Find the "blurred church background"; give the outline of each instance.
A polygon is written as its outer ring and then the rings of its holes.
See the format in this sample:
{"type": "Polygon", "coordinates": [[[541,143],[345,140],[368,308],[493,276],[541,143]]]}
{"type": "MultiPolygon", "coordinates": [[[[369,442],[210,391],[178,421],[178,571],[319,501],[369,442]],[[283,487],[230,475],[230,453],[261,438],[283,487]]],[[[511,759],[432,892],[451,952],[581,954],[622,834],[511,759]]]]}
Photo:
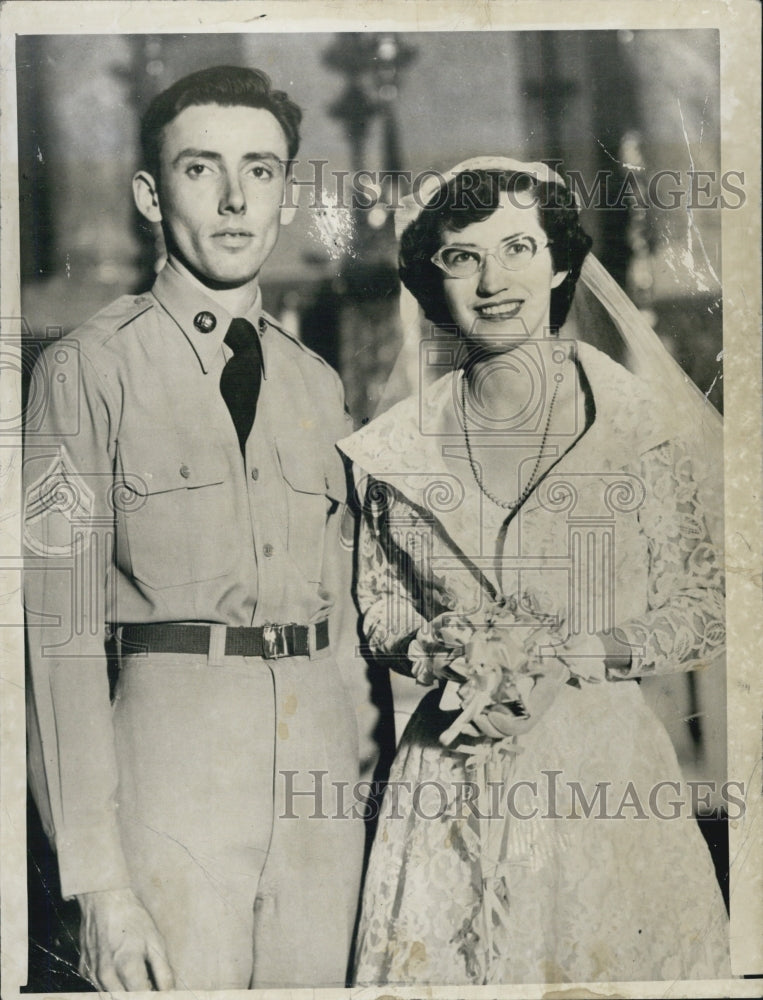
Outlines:
{"type": "MultiPolygon", "coordinates": [[[[588,191],[605,170],[610,201],[626,186],[618,205],[582,209],[597,255],[651,319],[666,345],[695,382],[722,409],[721,350],[720,209],[705,207],[721,193],[717,181],[690,179],[689,170],[720,173],[719,44],[715,31],[472,32],[384,34],[180,34],[31,36],[19,38],[17,49],[22,302],[31,359],[39,344],[68,332],[119,295],[149,287],[161,249],[158,236],[142,223],[132,205],[129,181],[138,165],[138,121],[152,96],[188,72],[223,62],[261,67],[305,109],[297,178],[302,181],[300,210],[265,267],[262,283],[265,307],[339,370],[357,426],[416,387],[418,354],[401,340],[393,217],[384,204],[394,200],[395,188],[387,188],[378,204],[345,215],[330,208],[338,177],[359,172],[444,170],[468,156],[492,153],[561,162],[562,173],[573,169],[588,191]],[[680,175],[660,182],[661,209],[648,194],[650,182],[667,169],[680,175]],[[316,209],[316,190],[325,188],[327,209],[316,209]],[[682,189],[680,204],[671,208],[670,189],[682,189]]],[[[721,670],[649,681],[649,696],[666,722],[688,777],[725,780],[725,688],[721,670]]],[[[375,701],[363,717],[367,770],[393,742],[388,679],[372,667],[359,684],[375,701]]],[[[38,991],[64,989],[71,969],[55,967],[32,947],[32,983],[38,991]]],[[[423,691],[404,679],[395,681],[395,706],[399,724],[423,691]]],[[[54,867],[38,842],[33,863],[45,869],[38,878],[30,864],[33,894],[55,883],[54,867]]],[[[720,866],[724,867],[722,833],[706,825],[720,866]]],[[[59,950],[71,954],[65,923],[59,923],[59,950]]],[[[410,190],[404,179],[397,194],[410,190]]]]}

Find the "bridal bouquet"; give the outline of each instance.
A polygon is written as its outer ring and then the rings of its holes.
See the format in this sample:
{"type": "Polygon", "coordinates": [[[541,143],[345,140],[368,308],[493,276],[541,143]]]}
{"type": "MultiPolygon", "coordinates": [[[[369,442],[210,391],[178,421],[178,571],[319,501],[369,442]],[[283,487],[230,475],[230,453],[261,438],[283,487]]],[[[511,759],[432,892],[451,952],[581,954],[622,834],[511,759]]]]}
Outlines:
{"type": "Polygon", "coordinates": [[[534,595],[525,593],[496,602],[476,621],[466,615],[446,614],[436,620],[433,639],[455,651],[443,673],[449,679],[439,706],[446,710],[460,707],[460,713],[454,722],[440,737],[441,744],[448,746],[460,735],[485,735],[484,729],[474,724],[489,710],[496,710],[524,720],[531,717],[531,695],[539,679],[566,670],[561,661],[550,655],[544,665],[538,652],[540,645],[555,645],[561,640],[559,619],[542,611],[534,595]]]}

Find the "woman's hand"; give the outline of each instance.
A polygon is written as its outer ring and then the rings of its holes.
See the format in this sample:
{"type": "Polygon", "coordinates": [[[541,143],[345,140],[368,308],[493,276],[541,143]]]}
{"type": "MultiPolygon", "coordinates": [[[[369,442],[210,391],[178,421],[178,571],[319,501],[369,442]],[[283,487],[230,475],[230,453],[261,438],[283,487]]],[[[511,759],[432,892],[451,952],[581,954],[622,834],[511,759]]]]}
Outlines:
{"type": "Polygon", "coordinates": [[[473,628],[464,617],[452,612],[444,612],[420,628],[409,644],[407,655],[411,662],[412,674],[419,684],[428,685],[441,678],[462,680],[461,674],[452,668],[453,662],[463,654],[464,647],[473,633],[473,628]]]}
{"type": "Polygon", "coordinates": [[[606,679],[606,664],[608,653],[603,640],[598,634],[583,634],[570,638],[558,649],[557,654],[568,666],[572,675],[586,681],[595,683],[606,679]]]}
{"type": "Polygon", "coordinates": [[[495,738],[518,735],[531,730],[553,703],[563,685],[573,676],[590,683],[596,683],[606,679],[606,663],[608,651],[601,637],[596,634],[586,634],[573,637],[556,649],[556,655],[546,655],[541,658],[538,670],[532,674],[535,682],[531,689],[523,693],[527,716],[518,716],[506,705],[493,706],[482,713],[474,720],[474,725],[485,735],[495,738]]]}
{"type": "Polygon", "coordinates": [[[527,680],[534,683],[522,692],[527,715],[517,715],[506,705],[496,705],[488,708],[473,719],[473,723],[482,734],[495,739],[520,735],[532,729],[553,704],[560,690],[566,683],[570,673],[566,665],[556,657],[544,657],[537,671],[528,676],[527,680]]]}

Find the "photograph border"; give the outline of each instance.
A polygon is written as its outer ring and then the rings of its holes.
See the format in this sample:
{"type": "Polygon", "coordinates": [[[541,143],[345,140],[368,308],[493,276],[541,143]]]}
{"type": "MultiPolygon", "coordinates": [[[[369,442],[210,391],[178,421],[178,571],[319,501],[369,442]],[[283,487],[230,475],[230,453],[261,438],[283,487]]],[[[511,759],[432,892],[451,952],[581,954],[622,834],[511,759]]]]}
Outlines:
{"type": "MultiPolygon", "coordinates": [[[[726,556],[727,574],[727,692],[728,776],[746,784],[746,813],[729,823],[732,971],[739,977],[763,974],[763,796],[761,789],[763,674],[758,665],[763,644],[762,542],[763,437],[761,356],[760,217],[760,6],[753,0],[708,0],[699,6],[689,0],[595,0],[484,0],[480,3],[416,0],[318,2],[311,0],[193,2],[189,0],[149,0],[109,2],[6,0],[0,11],[0,338],[17,336],[22,314],[20,292],[15,42],[18,35],[37,34],[265,32],[404,31],[485,31],[696,28],[719,30],[721,43],[721,168],[744,171],[745,204],[722,218],[726,556]]],[[[0,449],[0,678],[3,682],[0,715],[0,911],[3,998],[14,1000],[26,978],[27,938],[24,646],[21,577],[20,371],[5,361],[0,367],[0,418],[5,430],[0,449]]],[[[725,981],[514,985],[481,987],[354,987],[343,992],[355,997],[509,997],[601,995],[631,997],[759,996],[760,981],[742,978],[725,981]]],[[[245,995],[337,997],[342,990],[247,991],[245,995]]]]}

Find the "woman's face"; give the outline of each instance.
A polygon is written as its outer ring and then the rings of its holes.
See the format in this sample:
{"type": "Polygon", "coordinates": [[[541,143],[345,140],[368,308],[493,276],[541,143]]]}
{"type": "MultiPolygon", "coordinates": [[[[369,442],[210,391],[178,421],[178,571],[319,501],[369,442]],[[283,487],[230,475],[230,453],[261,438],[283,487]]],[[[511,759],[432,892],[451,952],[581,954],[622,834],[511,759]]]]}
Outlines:
{"type": "Polygon", "coordinates": [[[540,223],[536,204],[522,206],[519,199],[502,192],[498,207],[487,219],[473,223],[459,231],[445,229],[441,246],[476,247],[493,250],[522,236],[531,237],[540,249],[522,270],[510,270],[503,266],[494,255],[483,255],[480,269],[469,277],[454,277],[444,274],[444,296],[451,316],[469,342],[493,353],[508,352],[529,339],[541,339],[549,326],[550,292],[564,281],[567,272],[554,272],[550,250],[545,244],[548,239],[540,223]]]}

